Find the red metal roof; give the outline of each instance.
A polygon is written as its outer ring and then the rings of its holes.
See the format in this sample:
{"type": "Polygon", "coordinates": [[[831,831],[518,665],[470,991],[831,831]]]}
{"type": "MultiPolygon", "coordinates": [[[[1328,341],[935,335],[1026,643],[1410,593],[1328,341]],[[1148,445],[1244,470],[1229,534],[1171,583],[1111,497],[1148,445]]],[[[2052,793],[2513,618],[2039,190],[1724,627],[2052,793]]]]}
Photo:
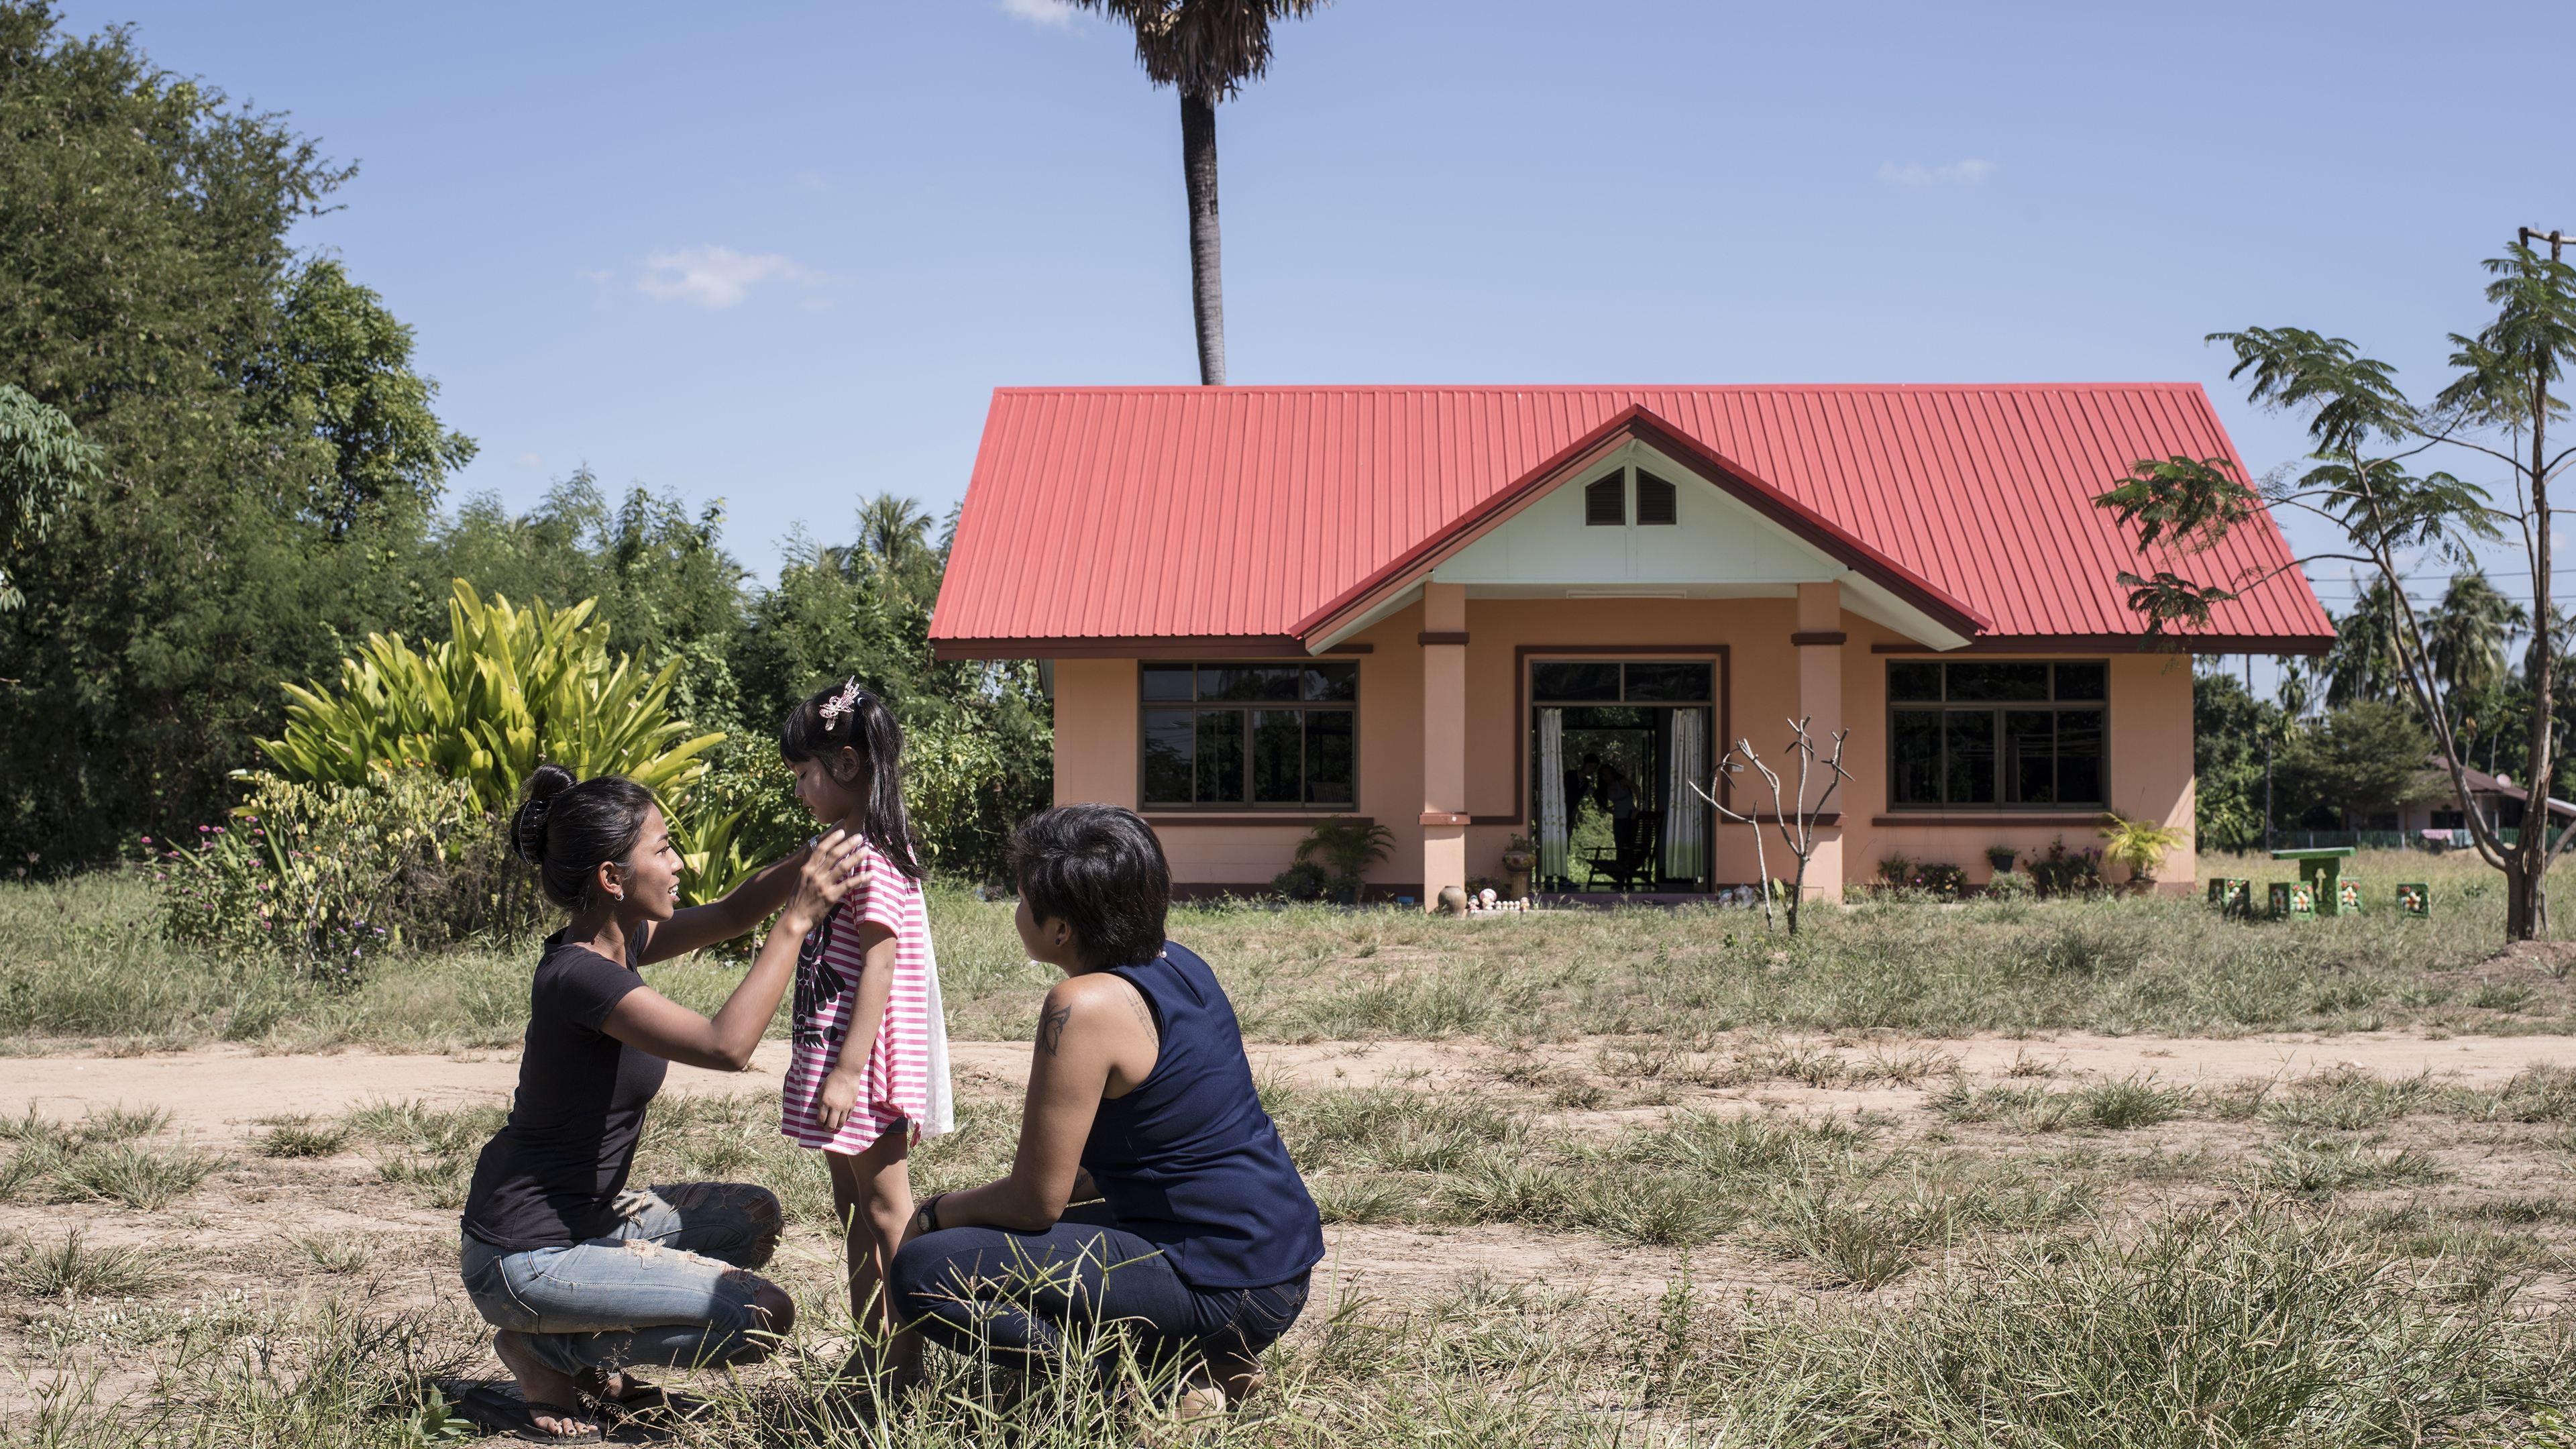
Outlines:
{"type": "MultiPolygon", "coordinates": [[[[2210,583],[2286,564],[2292,555],[2268,517],[2246,524],[2205,555],[2144,554],[2093,499],[2146,457],[2238,457],[2202,390],[2194,383],[1970,386],[1070,388],[996,390],[930,634],[943,656],[1112,649],[1136,641],[1263,643],[1284,650],[1350,597],[1635,409],[1990,625],[1982,637],[2035,636],[2105,642],[2143,634],[2115,575],[2167,567],[2210,583]]],[[[2215,609],[2199,649],[2320,651],[2333,629],[2300,571],[2290,568],[2215,609]]]]}

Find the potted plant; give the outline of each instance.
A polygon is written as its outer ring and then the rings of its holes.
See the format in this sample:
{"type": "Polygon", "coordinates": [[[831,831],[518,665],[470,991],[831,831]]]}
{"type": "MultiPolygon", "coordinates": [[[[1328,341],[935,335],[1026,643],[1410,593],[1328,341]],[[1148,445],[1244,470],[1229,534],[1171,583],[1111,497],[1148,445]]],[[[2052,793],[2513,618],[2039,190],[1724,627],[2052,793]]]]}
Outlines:
{"type": "Polygon", "coordinates": [[[1994,845],[1986,848],[1984,854],[1994,875],[2004,876],[2013,873],[2018,857],[2017,847],[1994,845]]]}
{"type": "Polygon", "coordinates": [[[2108,811],[2100,833],[2105,842],[2103,853],[2108,859],[2126,866],[2129,872],[2128,888],[2134,893],[2143,893],[2154,887],[2155,875],[2168,853],[2188,839],[2185,831],[2142,819],[2130,819],[2108,811]]]}
{"type": "Polygon", "coordinates": [[[1536,853],[1527,835],[1515,835],[1507,843],[1499,859],[1506,872],[1507,882],[1504,894],[1511,900],[1526,899],[1530,893],[1530,873],[1536,861],[1536,853]]]}

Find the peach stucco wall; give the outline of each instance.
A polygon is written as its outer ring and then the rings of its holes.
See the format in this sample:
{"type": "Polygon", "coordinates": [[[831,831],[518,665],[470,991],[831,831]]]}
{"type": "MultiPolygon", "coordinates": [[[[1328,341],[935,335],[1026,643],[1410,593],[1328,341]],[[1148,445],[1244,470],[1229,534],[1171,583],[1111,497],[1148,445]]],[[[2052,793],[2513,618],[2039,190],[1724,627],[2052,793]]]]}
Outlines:
{"type": "MultiPolygon", "coordinates": [[[[1635,657],[1721,645],[1726,649],[1720,747],[1746,737],[1767,760],[1781,755],[1789,738],[1788,718],[1802,712],[1801,652],[1808,672],[1839,654],[1839,705],[1852,781],[1835,797],[1844,879],[1864,882],[1889,852],[1963,865],[1978,882],[1989,874],[1982,853],[1989,844],[2041,849],[2061,834],[2071,848],[2095,844],[2096,817],[2077,813],[2043,823],[2006,825],[1975,816],[1885,824],[1886,654],[1871,653],[1871,644],[1904,642],[1892,632],[1846,612],[1844,645],[1792,647],[1791,632],[1815,625],[1816,602],[1781,599],[1467,600],[1465,606],[1464,809],[1478,820],[1465,830],[1465,871],[1472,875],[1501,875],[1499,856],[1510,837],[1525,832],[1517,764],[1528,743],[1513,679],[1520,647],[1616,646],[1635,657]]],[[[1418,605],[1381,621],[1352,641],[1372,646],[1359,662],[1357,812],[1389,828],[1396,848],[1371,878],[1384,887],[1417,887],[1423,882],[1426,787],[1425,768],[1423,610],[1418,605]]],[[[2111,654],[2108,750],[2112,807],[2190,829],[2193,818],[2191,662],[2185,654],[2111,654]]],[[[1132,660],[1061,660],[1055,665],[1056,799],[1137,804],[1137,671],[1132,660]]],[[[1286,868],[1305,827],[1233,818],[1200,824],[1155,816],[1178,883],[1255,885],[1286,868]]],[[[1718,827],[1715,877],[1731,884],[1756,878],[1750,827],[1718,827]]],[[[2186,847],[2161,872],[2169,889],[2188,889],[2197,869],[2186,847]]],[[[1748,773],[1730,782],[1730,798],[1740,809],[1755,804],[1748,773]]],[[[1775,874],[1786,874],[1774,832],[1767,861],[1775,874]]],[[[2105,657],[2080,651],[2051,651],[2035,658],[2105,657]]]]}

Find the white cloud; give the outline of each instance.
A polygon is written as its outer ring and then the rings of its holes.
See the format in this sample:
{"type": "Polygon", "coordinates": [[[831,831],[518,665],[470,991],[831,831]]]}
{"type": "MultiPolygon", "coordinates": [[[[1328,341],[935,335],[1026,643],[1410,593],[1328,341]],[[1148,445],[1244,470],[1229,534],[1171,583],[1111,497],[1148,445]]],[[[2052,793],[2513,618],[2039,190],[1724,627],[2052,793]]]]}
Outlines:
{"type": "Polygon", "coordinates": [[[1061,0],[1000,0],[999,8],[1005,13],[1019,19],[1043,26],[1061,28],[1069,26],[1075,11],[1061,0]]]}
{"type": "Polygon", "coordinates": [[[755,287],[774,280],[801,287],[814,287],[830,278],[779,254],[745,254],[721,245],[655,252],[645,257],[636,288],[657,301],[680,301],[708,309],[730,308],[744,301],[755,287]]]}
{"type": "Polygon", "coordinates": [[[544,460],[540,454],[533,452],[523,452],[516,456],[515,461],[520,468],[533,469],[541,468],[544,460]]]}
{"type": "Polygon", "coordinates": [[[1898,164],[1891,162],[1882,165],[1879,174],[1881,181],[1907,187],[1925,187],[1939,185],[1971,185],[1981,182],[1996,170],[1996,164],[1990,160],[1971,158],[1932,167],[1919,163],[1898,164]]]}

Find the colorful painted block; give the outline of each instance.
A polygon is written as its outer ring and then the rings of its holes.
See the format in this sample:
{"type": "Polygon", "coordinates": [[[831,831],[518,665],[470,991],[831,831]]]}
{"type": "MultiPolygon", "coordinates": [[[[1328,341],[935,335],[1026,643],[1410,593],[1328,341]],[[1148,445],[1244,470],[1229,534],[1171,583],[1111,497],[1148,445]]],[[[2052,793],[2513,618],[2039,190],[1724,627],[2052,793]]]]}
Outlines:
{"type": "Polygon", "coordinates": [[[2338,883],[2337,898],[2340,910],[2357,914],[2362,911],[2362,903],[2361,890],[2357,883],[2347,881],[2338,883]]]}
{"type": "Polygon", "coordinates": [[[2396,888],[2397,900],[2401,916],[2413,919],[2429,919],[2429,885],[2425,883],[2401,883],[2396,888]]]}
{"type": "Polygon", "coordinates": [[[2227,888],[2231,883],[2224,878],[2213,877],[2208,881],[2207,894],[2208,903],[2214,907],[2224,907],[2227,899],[2227,888]]]}
{"type": "Polygon", "coordinates": [[[2225,915],[2250,917],[2252,913],[2252,881],[2242,878],[2223,878],[2213,882],[2213,899],[2225,915]]]}
{"type": "Polygon", "coordinates": [[[2316,913],[2316,898],[2314,888],[2309,882],[2272,882],[2269,889],[2269,914],[2276,919],[2302,918],[2313,919],[2316,913]]]}

